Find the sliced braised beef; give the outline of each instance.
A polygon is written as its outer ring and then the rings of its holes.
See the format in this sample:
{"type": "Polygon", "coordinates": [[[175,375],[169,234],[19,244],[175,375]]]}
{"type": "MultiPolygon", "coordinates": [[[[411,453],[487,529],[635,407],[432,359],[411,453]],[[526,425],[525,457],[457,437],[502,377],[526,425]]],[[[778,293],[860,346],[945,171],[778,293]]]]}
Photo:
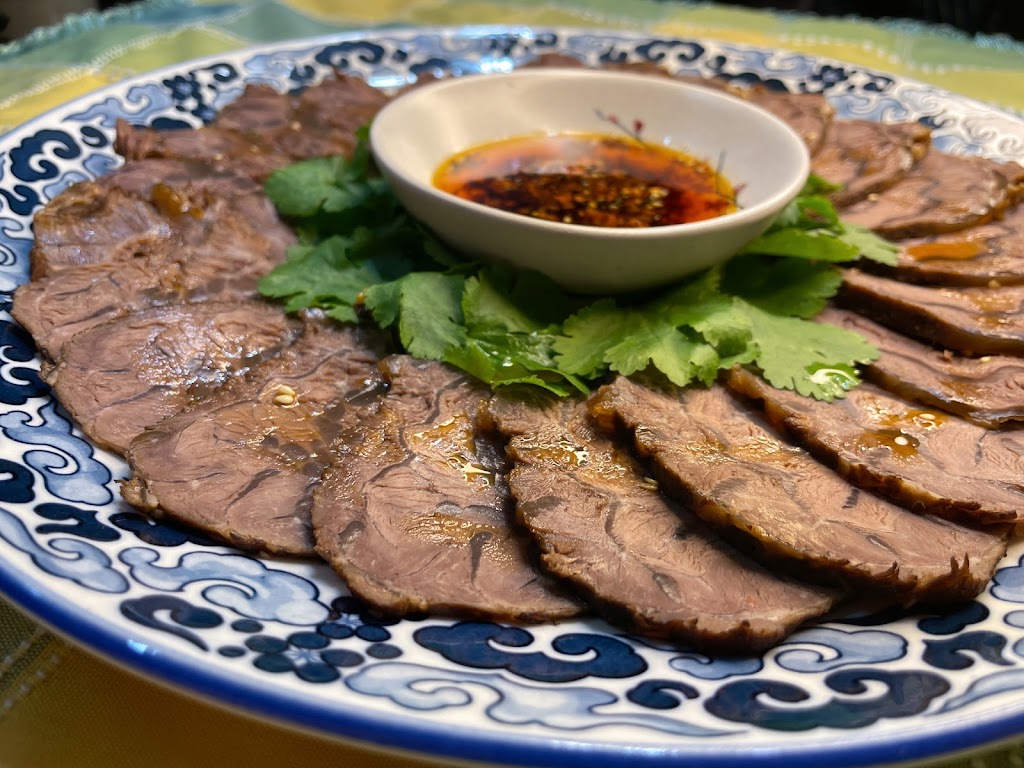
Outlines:
{"type": "Polygon", "coordinates": [[[1016,285],[1024,283],[1024,203],[1019,203],[1000,219],[955,233],[900,241],[899,264],[894,268],[880,271],[894,274],[900,279],[923,284],[975,286],[1016,285]]]}
{"type": "Polygon", "coordinates": [[[252,136],[258,143],[265,135],[273,135],[284,130],[289,130],[294,118],[295,97],[289,94],[282,93],[267,85],[261,84],[249,84],[240,96],[220,109],[213,122],[219,128],[237,133],[243,136],[252,136]]]}
{"type": "Polygon", "coordinates": [[[275,134],[274,145],[286,151],[293,160],[332,155],[350,155],[355,146],[357,131],[368,124],[389,99],[384,92],[358,77],[339,74],[301,92],[294,109],[294,120],[289,131],[275,134]]]}
{"type": "Polygon", "coordinates": [[[198,159],[169,159],[151,158],[124,164],[94,181],[106,187],[116,188],[128,194],[150,200],[155,187],[160,185],[175,188],[190,188],[212,198],[233,199],[263,193],[263,187],[252,179],[229,170],[219,171],[198,159]]]}
{"type": "Polygon", "coordinates": [[[313,541],[309,516],[312,491],[329,459],[329,446],[344,428],[363,422],[375,410],[381,383],[375,367],[382,349],[376,335],[310,320],[300,339],[277,356],[182,412],[161,421],[134,440],[127,453],[134,477],[122,486],[122,496],[130,503],[155,515],[171,517],[205,531],[243,549],[295,555],[313,555],[313,541]]]}
{"type": "Polygon", "coordinates": [[[933,151],[927,154],[903,180],[883,191],[842,210],[844,220],[867,227],[884,236],[895,239],[922,237],[957,231],[989,222],[1018,200],[1024,191],[1024,168],[1015,163],[1000,163],[985,158],[957,156],[933,151]]]}
{"type": "Polygon", "coordinates": [[[338,75],[310,88],[298,95],[278,94],[264,86],[249,86],[234,103],[227,105],[211,124],[194,130],[167,130],[134,126],[120,120],[117,125],[115,147],[119,154],[131,161],[147,158],[199,159],[218,169],[227,169],[255,179],[264,179],[274,170],[297,160],[329,155],[349,154],[355,146],[357,129],[367,124],[388,99],[387,95],[357,77],[338,75]]]}
{"type": "Polygon", "coordinates": [[[569,54],[557,52],[553,53],[544,53],[536,56],[520,66],[520,68],[550,67],[551,68],[582,68],[588,66],[585,62],[576,56],[569,54]]]}
{"type": "Polygon", "coordinates": [[[794,93],[759,85],[747,88],[739,87],[731,89],[733,93],[739,95],[771,113],[788,124],[804,141],[812,155],[816,154],[821,148],[834,113],[833,109],[823,95],[811,93],[794,93]]]}
{"type": "Polygon", "coordinates": [[[123,260],[163,247],[194,246],[209,238],[211,228],[222,226],[225,218],[245,223],[282,254],[295,239],[293,234],[280,220],[261,187],[250,179],[217,171],[198,163],[169,160],[145,160],[126,165],[97,180],[73,185],[56,197],[36,215],[33,223],[35,242],[31,256],[33,279],[39,279],[61,269],[81,264],[123,260]]]}
{"type": "Polygon", "coordinates": [[[312,514],[317,551],[342,575],[352,592],[389,615],[428,611],[505,620],[534,621],[578,615],[581,605],[536,568],[529,534],[515,526],[513,506],[504,477],[508,465],[497,437],[478,431],[474,421],[490,390],[442,364],[398,356],[387,359],[380,368],[391,387],[376,416],[346,433],[336,448],[337,457],[315,493],[312,514]]]}
{"type": "Polygon", "coordinates": [[[867,382],[855,387],[844,399],[826,403],[790,391],[775,389],[747,369],[737,368],[730,373],[727,384],[742,395],[762,401],[768,419],[858,487],[876,491],[915,511],[984,523],[1024,522],[1024,430],[990,430],[937,409],[918,408],[867,382]]]}
{"type": "Polygon", "coordinates": [[[257,180],[265,180],[273,171],[290,163],[290,157],[282,154],[270,154],[267,146],[255,143],[241,134],[212,125],[194,129],[158,129],[134,126],[119,118],[116,125],[115,150],[129,162],[150,158],[175,159],[197,158],[218,171],[230,170],[257,180]]]}
{"type": "Polygon", "coordinates": [[[660,392],[621,378],[601,389],[591,402],[591,411],[608,430],[620,425],[632,433],[639,453],[648,458],[666,492],[683,498],[702,518],[743,533],[763,547],[766,555],[838,576],[844,580],[896,593],[892,597],[907,602],[923,599],[951,601],[973,597],[986,586],[1006,548],[1005,525],[995,532],[974,530],[934,517],[917,515],[851,485],[801,449],[783,441],[767,428],[761,416],[732,396],[723,386],[660,392]]]}
{"type": "Polygon", "coordinates": [[[838,299],[842,305],[861,313],[889,327],[936,346],[973,356],[993,354],[1024,355],[1024,285],[985,288],[977,287],[933,287],[910,284],[848,268],[844,272],[843,283],[838,299]]]}
{"type": "Polygon", "coordinates": [[[817,317],[821,321],[840,326],[859,333],[880,350],[880,358],[866,369],[866,377],[881,387],[906,399],[953,413],[986,427],[997,427],[1004,423],[1024,420],[1024,357],[997,355],[974,358],[957,355],[913,340],[856,313],[829,307],[817,317]]]}
{"type": "Polygon", "coordinates": [[[904,177],[928,151],[931,135],[929,129],[917,123],[881,123],[864,120],[835,120],[829,125],[824,142],[812,160],[812,172],[831,183],[841,185],[842,188],[829,196],[838,207],[845,207],[891,186],[904,177]]]}
{"type": "Polygon", "coordinates": [[[234,303],[207,302],[198,304],[176,304],[137,312],[93,327],[77,335],[63,346],[57,364],[44,369],[44,377],[87,435],[98,444],[123,454],[131,440],[146,428],[187,406],[192,399],[204,396],[266,358],[276,355],[297,336],[298,328],[278,308],[262,302],[234,303]]]}
{"type": "Polygon", "coordinates": [[[762,650],[782,640],[802,622],[828,611],[837,594],[824,588],[802,584],[774,574],[735,550],[692,512],[664,496],[628,452],[615,444],[592,424],[584,403],[533,397],[525,400],[503,393],[492,400],[488,410],[497,427],[510,439],[507,448],[515,466],[508,477],[520,521],[532,532],[541,549],[546,569],[579,585],[610,619],[642,632],[720,651],[762,650]]]}
{"type": "Polygon", "coordinates": [[[177,302],[213,299],[236,300],[255,297],[258,279],[285,257],[280,242],[274,238],[268,239],[238,215],[217,215],[212,205],[205,215],[217,220],[204,241],[186,246],[167,241],[150,244],[149,250],[124,261],[86,264],[58,271],[46,278],[22,285],[15,292],[12,314],[31,334],[40,350],[53,360],[59,355],[61,347],[76,333],[103,322],[144,308],[177,302]]]}
{"type": "Polygon", "coordinates": [[[80,264],[129,258],[137,252],[152,249],[156,243],[169,241],[172,237],[171,223],[146,201],[94,182],[81,182],[64,191],[36,214],[33,223],[35,240],[30,259],[33,279],[40,279],[60,269],[80,264]]]}

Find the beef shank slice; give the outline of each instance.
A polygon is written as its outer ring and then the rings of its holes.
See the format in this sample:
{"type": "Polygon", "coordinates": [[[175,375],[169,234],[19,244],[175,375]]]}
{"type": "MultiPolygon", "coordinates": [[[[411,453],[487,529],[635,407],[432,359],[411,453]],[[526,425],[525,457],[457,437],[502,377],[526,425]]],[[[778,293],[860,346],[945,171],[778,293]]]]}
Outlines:
{"type": "Polygon", "coordinates": [[[196,304],[178,304],[148,309],[103,323],[78,334],[62,348],[57,364],[44,368],[44,376],[59,399],[94,442],[122,454],[132,440],[147,427],[184,408],[193,398],[200,397],[222,385],[232,376],[242,374],[265,357],[275,355],[297,335],[297,327],[274,306],[260,302],[234,303],[211,302],[196,304]]]}
{"type": "Polygon", "coordinates": [[[541,547],[543,562],[550,571],[579,585],[610,619],[649,634],[719,651],[753,651],[777,643],[802,622],[825,612],[834,604],[835,592],[779,577],[738,552],[691,511],[664,496],[627,450],[614,443],[592,424],[584,402],[500,394],[489,403],[489,416],[509,439],[508,451],[515,464],[508,478],[521,522],[530,530],[541,547]]]}
{"type": "Polygon", "coordinates": [[[971,598],[987,585],[1006,547],[1005,529],[993,532],[975,530],[933,517],[916,515],[896,505],[855,488],[803,450],[778,438],[751,409],[740,403],[722,386],[660,391],[620,377],[593,397],[590,409],[606,428],[624,427],[632,433],[638,451],[648,458],[667,492],[681,495],[705,520],[741,532],[757,541],[766,553],[802,567],[834,573],[849,582],[892,593],[894,599],[910,602],[921,599],[954,600],[971,598]]]}
{"type": "Polygon", "coordinates": [[[1016,202],[1024,191],[1024,168],[1015,163],[1000,163],[986,158],[958,156],[933,151],[928,153],[902,180],[887,189],[845,208],[842,212],[844,220],[867,227],[884,236],[896,239],[927,236],[956,231],[991,221],[1016,202]]]}
{"type": "Polygon", "coordinates": [[[762,108],[770,112],[787,124],[801,137],[812,155],[816,154],[821,148],[834,114],[834,110],[823,95],[814,93],[796,93],[760,85],[748,87],[739,86],[729,89],[734,93],[762,108]]]}
{"type": "Polygon", "coordinates": [[[940,410],[917,407],[867,382],[855,387],[843,399],[828,403],[772,387],[752,372],[739,367],[729,373],[728,385],[745,396],[762,401],[767,417],[855,485],[879,492],[912,510],[985,523],[1015,523],[1024,520],[1024,430],[990,430],[940,410]]]}
{"type": "Polygon", "coordinates": [[[1024,204],[1018,204],[999,219],[953,233],[899,241],[898,265],[887,272],[892,272],[900,279],[922,284],[953,286],[973,286],[1018,285],[1024,283],[1024,204]]]}
{"type": "Polygon", "coordinates": [[[339,74],[307,89],[298,95],[276,93],[265,86],[249,85],[234,103],[226,106],[212,123],[194,130],[158,129],[131,125],[123,121],[117,123],[115,147],[130,162],[145,158],[199,159],[219,170],[229,170],[263,181],[274,171],[297,160],[333,155],[349,155],[355,147],[357,129],[367,124],[388,99],[387,95],[357,77],[339,74]]]}
{"type": "Polygon", "coordinates": [[[250,374],[145,431],[131,443],[127,455],[134,477],[121,488],[126,501],[151,513],[185,522],[243,549],[306,556],[314,554],[310,515],[312,492],[328,462],[331,442],[348,426],[366,419],[376,408],[380,380],[375,367],[382,349],[378,337],[353,328],[340,328],[314,319],[307,322],[301,338],[277,357],[255,368],[250,374]]]}
{"type": "Polygon", "coordinates": [[[880,357],[865,369],[866,377],[881,387],[906,399],[956,414],[982,426],[993,428],[1005,423],[1024,420],[1024,358],[1004,355],[994,355],[977,358],[962,356],[918,342],[877,323],[861,314],[829,306],[819,315],[818,319],[859,333],[880,350],[880,357]]]}
{"type": "Polygon", "coordinates": [[[853,269],[845,269],[843,283],[837,300],[841,305],[855,310],[889,327],[933,345],[969,355],[1006,354],[1024,355],[1024,285],[993,287],[939,287],[915,285],[853,269]]]}
{"type": "Polygon", "coordinates": [[[864,120],[835,120],[829,126],[822,146],[812,160],[812,172],[829,182],[843,187],[829,195],[836,206],[845,207],[891,186],[904,177],[927,152],[930,144],[930,132],[925,126],[915,123],[882,123],[864,120]]]}
{"type": "Polygon", "coordinates": [[[206,212],[209,217],[218,216],[218,224],[210,228],[200,242],[185,244],[165,240],[123,261],[104,260],[55,271],[47,277],[19,286],[14,295],[12,314],[30,333],[39,349],[53,360],[58,356],[63,345],[77,333],[103,322],[150,307],[185,301],[218,300],[240,300],[257,296],[257,280],[285,257],[285,250],[281,241],[273,235],[265,236],[244,219],[215,204],[206,212]]]}
{"type": "Polygon", "coordinates": [[[395,355],[381,366],[391,386],[376,416],[344,435],[337,448],[336,459],[315,492],[312,514],[318,552],[343,576],[351,591],[386,614],[397,615],[427,611],[504,620],[529,621],[555,619],[579,614],[582,606],[535,566],[529,535],[514,525],[514,513],[505,478],[506,460],[496,437],[481,433],[475,426],[477,413],[489,392],[484,386],[442,364],[395,355]]]}
{"type": "Polygon", "coordinates": [[[187,246],[194,245],[208,238],[211,227],[223,226],[225,218],[243,222],[282,252],[295,241],[294,235],[280,220],[260,185],[248,178],[228,172],[221,172],[196,161],[150,159],[127,164],[94,181],[78,182],[60,193],[37,213],[33,221],[35,240],[31,255],[32,277],[38,279],[61,269],[81,264],[124,260],[166,244],[187,246]]]}

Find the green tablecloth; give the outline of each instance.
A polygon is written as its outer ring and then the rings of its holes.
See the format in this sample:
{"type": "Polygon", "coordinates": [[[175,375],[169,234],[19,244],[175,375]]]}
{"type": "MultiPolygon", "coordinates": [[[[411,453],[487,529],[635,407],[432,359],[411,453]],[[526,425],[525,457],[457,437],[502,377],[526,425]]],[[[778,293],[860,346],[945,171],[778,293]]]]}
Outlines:
{"type": "MultiPolygon", "coordinates": [[[[1012,110],[1024,112],[1024,45],[999,36],[973,40],[953,30],[906,22],[876,22],[751,11],[713,4],[638,0],[251,0],[151,0],[101,14],[76,15],[58,27],[43,29],[0,50],[0,133],[94,88],[174,62],[264,42],[382,24],[441,24],[504,23],[637,29],[666,34],[715,38],[836,58],[922,80],[1012,110]]],[[[330,764],[340,766],[418,766],[417,760],[374,753],[250,720],[160,688],[108,664],[46,632],[0,598],[0,765],[4,768],[168,766],[211,765],[281,766],[330,764]]],[[[1019,748],[1003,747],[985,754],[944,763],[959,768],[1024,766],[1019,748]]]]}

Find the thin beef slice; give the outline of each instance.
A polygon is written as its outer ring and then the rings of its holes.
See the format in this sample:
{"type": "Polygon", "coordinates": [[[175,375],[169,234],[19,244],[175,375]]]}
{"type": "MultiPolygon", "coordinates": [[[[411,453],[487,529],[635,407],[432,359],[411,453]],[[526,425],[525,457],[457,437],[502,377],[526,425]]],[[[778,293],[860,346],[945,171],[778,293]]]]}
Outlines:
{"type": "Polygon", "coordinates": [[[845,208],[841,213],[844,220],[870,228],[880,235],[894,239],[914,238],[956,231],[990,222],[1018,200],[1024,191],[1024,167],[1012,162],[1000,163],[986,158],[957,156],[933,151],[928,153],[904,179],[883,191],[845,208]]]}
{"type": "Polygon", "coordinates": [[[366,419],[376,408],[381,383],[375,367],[382,348],[377,337],[354,328],[339,328],[315,318],[307,322],[301,338],[275,358],[256,368],[252,373],[144,432],[131,443],[127,456],[134,477],[122,486],[122,496],[131,504],[157,516],[175,519],[200,529],[242,549],[301,556],[314,555],[310,516],[313,490],[330,458],[330,446],[342,430],[366,419]]]}
{"type": "Polygon", "coordinates": [[[928,516],[920,516],[854,487],[802,450],[781,440],[765,426],[759,415],[733,398],[723,386],[659,392],[621,377],[601,389],[591,402],[591,411],[608,430],[620,426],[633,434],[636,450],[649,459],[667,493],[679,494],[703,519],[747,535],[763,548],[766,554],[814,572],[834,574],[844,581],[883,591],[907,604],[922,599],[953,601],[972,598],[988,584],[1006,548],[1005,531],[983,532],[928,516]]]}
{"type": "Polygon", "coordinates": [[[810,93],[795,93],[762,85],[756,85],[748,87],[737,86],[730,89],[731,92],[770,112],[787,124],[801,137],[812,156],[821,150],[826,135],[834,114],[834,110],[822,94],[810,93]]]}
{"type": "Polygon", "coordinates": [[[865,369],[866,377],[881,387],[906,399],[956,414],[979,425],[992,428],[1011,422],[1024,420],[1024,358],[1004,355],[993,355],[976,358],[962,356],[916,341],[889,329],[859,314],[829,306],[816,319],[859,333],[880,350],[880,357],[865,369]]]}
{"type": "MultiPolygon", "coordinates": [[[[102,261],[59,270],[48,277],[17,287],[11,313],[30,333],[39,349],[53,360],[58,356],[63,345],[77,333],[100,323],[146,308],[184,301],[216,300],[242,300],[256,297],[258,279],[284,258],[285,252],[279,239],[265,236],[244,219],[234,215],[224,215],[201,242],[185,245],[165,241],[124,261],[102,261]]],[[[207,214],[212,217],[222,208],[215,206],[207,214]]]]}
{"type": "Polygon", "coordinates": [[[812,172],[831,183],[841,185],[841,189],[829,194],[833,202],[837,207],[845,207],[891,186],[903,178],[927,152],[930,144],[930,132],[928,128],[916,123],[882,123],[864,120],[835,120],[829,126],[823,144],[812,160],[812,172]]]}
{"type": "Polygon", "coordinates": [[[993,354],[1024,355],[1024,285],[993,287],[942,287],[920,286],[866,273],[856,269],[845,269],[843,282],[837,301],[843,306],[861,313],[891,328],[935,346],[974,356],[993,354]]]}
{"type": "Polygon", "coordinates": [[[350,155],[355,146],[357,129],[367,124],[388,99],[386,94],[354,76],[337,75],[309,88],[298,95],[276,93],[265,86],[249,86],[235,102],[226,106],[211,124],[195,129],[156,129],[131,125],[122,120],[117,123],[115,147],[129,162],[145,158],[192,158],[202,160],[218,170],[228,170],[263,181],[275,170],[297,160],[332,155],[350,155]]]}
{"type": "Polygon", "coordinates": [[[312,514],[317,551],[340,573],[352,592],[386,615],[401,615],[426,611],[501,620],[541,621],[577,615],[582,606],[534,564],[530,536],[515,525],[513,505],[504,476],[508,464],[496,436],[478,432],[474,421],[489,391],[478,382],[442,364],[395,355],[380,366],[391,387],[377,414],[343,436],[336,449],[336,459],[315,492],[312,514]]]}
{"type": "Polygon", "coordinates": [[[852,389],[845,398],[828,403],[773,387],[749,370],[737,368],[729,373],[728,386],[743,395],[761,401],[768,419],[858,487],[874,490],[914,511],[984,523],[1015,523],[1024,521],[1024,430],[989,430],[940,410],[916,407],[867,382],[852,389]]]}
{"type": "Polygon", "coordinates": [[[75,336],[63,348],[55,365],[44,367],[44,378],[53,387],[55,395],[95,443],[123,454],[132,439],[148,427],[186,407],[192,399],[206,395],[267,357],[276,355],[298,335],[298,327],[277,308],[262,302],[230,303],[210,302],[195,304],[178,304],[153,308],[99,324],[75,336]]]}
{"type": "Polygon", "coordinates": [[[648,635],[660,636],[715,651],[756,652],[776,644],[807,619],[821,615],[833,605],[836,592],[779,577],[738,552],[692,512],[664,496],[631,455],[592,424],[584,402],[501,394],[489,403],[489,416],[509,439],[507,449],[515,465],[508,477],[520,521],[532,532],[540,547],[545,568],[581,587],[611,620],[648,635]]]}
{"type": "Polygon", "coordinates": [[[170,160],[144,160],[121,167],[95,181],[78,182],[58,195],[36,214],[33,223],[35,241],[31,255],[32,277],[37,280],[64,268],[81,264],[126,260],[161,248],[194,246],[209,238],[211,229],[224,225],[225,219],[245,224],[282,253],[296,238],[282,222],[260,186],[248,178],[217,171],[198,162],[170,160]]]}
{"type": "MultiPolygon", "coordinates": [[[[1024,204],[1017,204],[1000,219],[948,234],[899,241],[898,266],[882,271],[886,274],[894,274],[898,279],[917,283],[950,286],[988,286],[1024,284],[1024,204]]],[[[872,264],[872,269],[879,270],[878,266],[872,264]]]]}

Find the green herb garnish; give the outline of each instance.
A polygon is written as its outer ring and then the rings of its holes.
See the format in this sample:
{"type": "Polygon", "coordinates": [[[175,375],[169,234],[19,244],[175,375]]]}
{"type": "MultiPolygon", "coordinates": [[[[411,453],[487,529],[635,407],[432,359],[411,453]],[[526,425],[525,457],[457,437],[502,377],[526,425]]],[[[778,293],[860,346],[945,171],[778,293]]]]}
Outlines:
{"type": "Polygon", "coordinates": [[[468,261],[453,253],[403,210],[370,163],[365,129],[352,159],[328,158],[301,162],[273,173],[266,187],[270,199],[295,227],[301,242],[290,249],[287,260],[260,281],[262,294],[284,300],[287,311],[316,306],[340,321],[355,321],[366,311],[381,328],[393,329],[405,350],[414,356],[446,361],[495,386],[517,383],[537,385],[560,395],[583,392],[610,372],[629,374],[654,368],[676,384],[711,383],[722,369],[753,362],[771,384],[825,400],[835,399],[859,382],[855,366],[873,361],[878,352],[857,334],[812,320],[842,283],[837,264],[862,257],[895,264],[896,249],[868,231],[843,223],[823,194],[828,188],[813,176],[804,192],[781,214],[770,229],[729,262],[659,291],[621,297],[597,299],[568,294],[542,275],[468,261]]]}

